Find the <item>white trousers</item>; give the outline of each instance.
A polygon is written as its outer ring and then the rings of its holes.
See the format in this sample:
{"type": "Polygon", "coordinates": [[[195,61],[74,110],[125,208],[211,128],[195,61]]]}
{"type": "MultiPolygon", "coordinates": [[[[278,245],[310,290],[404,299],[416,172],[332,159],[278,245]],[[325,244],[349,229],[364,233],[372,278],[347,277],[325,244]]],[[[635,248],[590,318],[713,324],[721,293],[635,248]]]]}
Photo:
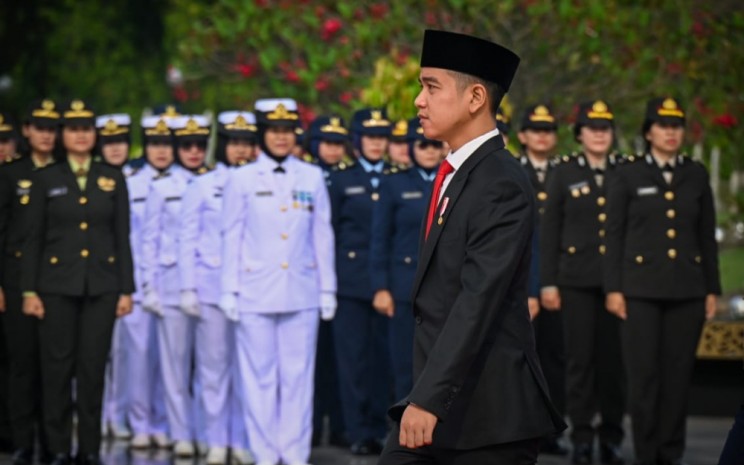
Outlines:
{"type": "Polygon", "coordinates": [[[127,371],[128,361],[127,352],[126,333],[122,325],[122,319],[117,319],[114,326],[109,357],[104,378],[104,393],[102,409],[102,421],[104,425],[109,423],[118,426],[125,426],[127,421],[128,403],[128,386],[127,371]]]}
{"type": "Polygon", "coordinates": [[[310,455],[312,430],[313,390],[315,355],[319,315],[317,309],[276,314],[241,313],[236,335],[237,350],[241,380],[245,389],[243,410],[251,449],[258,461],[293,463],[307,463],[310,455]]]}

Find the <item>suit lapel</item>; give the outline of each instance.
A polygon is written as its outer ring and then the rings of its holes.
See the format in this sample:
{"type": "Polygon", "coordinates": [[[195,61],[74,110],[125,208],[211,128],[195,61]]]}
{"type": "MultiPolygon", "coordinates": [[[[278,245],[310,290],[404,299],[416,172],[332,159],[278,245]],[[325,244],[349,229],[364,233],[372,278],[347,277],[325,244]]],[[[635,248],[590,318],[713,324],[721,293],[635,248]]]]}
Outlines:
{"type": "Polygon", "coordinates": [[[417,294],[421,282],[430,262],[437,244],[449,217],[456,207],[459,198],[465,186],[468,177],[470,173],[484,157],[504,147],[502,139],[499,135],[483,143],[463,164],[455,173],[451,181],[444,192],[442,199],[437,206],[428,239],[425,238],[426,220],[429,214],[428,207],[420,235],[420,242],[419,261],[413,287],[413,297],[417,294]],[[442,225],[438,223],[443,202],[445,198],[449,198],[446,209],[441,217],[442,225]]]}
{"type": "Polygon", "coordinates": [[[657,185],[664,190],[668,190],[670,186],[666,181],[663,175],[662,169],[658,166],[656,162],[650,154],[647,154],[645,161],[648,167],[651,172],[651,176],[657,185]]]}
{"type": "Polygon", "coordinates": [[[685,179],[685,175],[687,171],[687,164],[682,156],[678,156],[676,162],[676,166],[673,173],[672,178],[671,187],[674,191],[685,179]]]}
{"type": "Polygon", "coordinates": [[[70,166],[69,162],[66,158],[59,162],[62,166],[60,167],[64,175],[64,179],[65,183],[70,191],[78,193],[78,194],[83,192],[78,184],[76,175],[73,172],[70,166]]]}

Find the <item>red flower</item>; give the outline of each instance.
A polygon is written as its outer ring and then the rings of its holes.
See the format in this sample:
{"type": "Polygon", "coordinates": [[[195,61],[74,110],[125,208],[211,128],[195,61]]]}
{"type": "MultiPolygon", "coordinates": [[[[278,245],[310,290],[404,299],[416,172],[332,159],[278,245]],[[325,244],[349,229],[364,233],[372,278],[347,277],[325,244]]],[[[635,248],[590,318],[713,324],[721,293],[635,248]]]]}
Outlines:
{"type": "Polygon", "coordinates": [[[335,34],[341,30],[342,24],[340,20],[336,19],[327,19],[322,26],[321,37],[324,41],[330,40],[335,34]]]}
{"type": "Polygon", "coordinates": [[[290,70],[285,73],[285,78],[289,81],[295,83],[300,81],[300,77],[299,76],[295,71],[290,70]]]}
{"type": "Polygon", "coordinates": [[[186,90],[181,86],[178,86],[174,88],[173,93],[173,97],[179,102],[184,102],[188,100],[188,94],[186,90]]]}
{"type": "Polygon", "coordinates": [[[258,7],[263,8],[267,7],[269,2],[267,1],[269,0],[255,0],[255,3],[258,7]]]}
{"type": "Polygon", "coordinates": [[[699,38],[705,37],[706,33],[705,27],[702,22],[698,21],[695,21],[691,27],[693,35],[694,35],[699,38]]]}
{"type": "Polygon", "coordinates": [[[314,86],[316,90],[321,91],[321,92],[327,90],[329,86],[330,85],[328,80],[324,78],[320,78],[318,79],[317,79],[314,86]]]}
{"type": "Polygon", "coordinates": [[[255,66],[250,64],[244,63],[240,63],[235,65],[235,71],[240,74],[245,78],[249,78],[254,74],[255,70],[255,66]]]}
{"type": "Polygon", "coordinates": [[[339,97],[340,102],[344,104],[348,104],[353,98],[353,93],[348,91],[341,93],[340,98],[339,97]]]}
{"type": "Polygon", "coordinates": [[[370,14],[373,18],[377,19],[381,19],[385,17],[388,12],[388,5],[381,3],[375,3],[370,6],[370,14]]]}
{"type": "Polygon", "coordinates": [[[683,69],[683,67],[680,63],[674,62],[670,62],[672,63],[668,63],[666,68],[668,73],[674,75],[682,73],[683,69]]]}
{"type": "Polygon", "coordinates": [[[427,11],[425,14],[425,23],[429,26],[433,26],[437,24],[437,19],[435,14],[431,11],[427,11]]]}
{"type": "Polygon", "coordinates": [[[718,116],[713,119],[713,124],[714,124],[727,129],[730,129],[738,125],[738,121],[736,117],[735,117],[729,113],[725,113],[718,116]]]}

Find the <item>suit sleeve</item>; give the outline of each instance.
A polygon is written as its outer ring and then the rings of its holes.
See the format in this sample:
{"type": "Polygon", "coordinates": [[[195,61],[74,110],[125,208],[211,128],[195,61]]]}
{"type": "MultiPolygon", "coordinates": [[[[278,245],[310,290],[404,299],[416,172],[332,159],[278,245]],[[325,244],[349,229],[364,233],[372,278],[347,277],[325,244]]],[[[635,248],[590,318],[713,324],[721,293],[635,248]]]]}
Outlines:
{"type": "Polygon", "coordinates": [[[145,205],[145,213],[142,236],[143,237],[142,250],[143,288],[143,290],[154,289],[158,265],[158,258],[160,247],[160,241],[162,217],[165,206],[165,198],[155,184],[165,181],[155,180],[150,185],[149,193],[145,205]]]}
{"type": "Polygon", "coordinates": [[[221,284],[223,293],[232,293],[237,294],[239,290],[239,272],[241,256],[244,218],[247,206],[241,187],[240,177],[242,169],[231,170],[223,192],[223,216],[222,226],[223,236],[222,271],[221,284]]]}
{"type": "Polygon", "coordinates": [[[116,235],[115,242],[117,250],[116,253],[119,265],[119,273],[120,293],[126,295],[133,294],[135,290],[133,261],[132,256],[130,238],[130,207],[128,191],[125,179],[121,173],[117,173],[116,204],[115,206],[116,210],[114,217],[115,225],[114,230],[116,235]]]}
{"type": "Polygon", "coordinates": [[[528,284],[528,297],[539,298],[541,287],[540,271],[541,263],[543,258],[540,253],[539,244],[541,235],[537,219],[535,221],[537,227],[534,228],[530,244],[531,254],[530,266],[528,284]]]}
{"type": "Polygon", "coordinates": [[[6,243],[7,231],[11,209],[11,205],[13,196],[13,187],[7,174],[7,169],[0,168],[0,289],[4,287],[4,262],[6,254],[6,243]]]}
{"type": "Polygon", "coordinates": [[[199,180],[195,179],[189,184],[184,193],[180,216],[180,231],[178,257],[178,264],[181,282],[181,290],[196,290],[196,258],[197,244],[200,236],[201,220],[199,213],[200,212],[203,199],[201,186],[199,180]]]}
{"type": "Polygon", "coordinates": [[[715,238],[715,229],[716,225],[715,216],[715,209],[712,192],[707,171],[704,176],[703,189],[703,194],[700,201],[699,235],[706,282],[707,294],[721,295],[721,289],[718,258],[718,247],[715,238]]]}
{"type": "Polygon", "coordinates": [[[337,282],[335,268],[335,241],[333,228],[331,224],[331,206],[328,192],[322,172],[318,170],[315,193],[314,192],[315,204],[313,212],[313,240],[315,255],[315,260],[318,266],[320,281],[320,290],[324,292],[336,293],[337,287],[337,282]]]}
{"type": "Polygon", "coordinates": [[[557,286],[558,268],[563,220],[564,214],[563,209],[564,203],[562,183],[560,179],[562,170],[558,167],[553,173],[547,184],[547,198],[539,232],[540,276],[541,286],[557,286]]]}
{"type": "Polygon", "coordinates": [[[622,292],[622,274],[627,213],[630,197],[630,192],[624,177],[626,169],[620,165],[608,178],[607,198],[606,252],[603,264],[604,282],[604,293],[617,292],[622,292]]]}
{"type": "Polygon", "coordinates": [[[426,363],[407,400],[436,415],[441,421],[446,421],[450,401],[457,394],[490,333],[497,315],[503,308],[515,274],[529,248],[534,226],[534,205],[531,192],[526,191],[513,181],[504,180],[483,184],[477,203],[473,204],[469,220],[467,240],[460,278],[461,290],[452,306],[435,343],[428,355],[426,363]]]}
{"type": "Polygon", "coordinates": [[[389,179],[383,176],[379,188],[379,199],[373,207],[372,224],[369,260],[371,288],[373,292],[390,289],[389,272],[391,240],[394,232],[393,218],[394,214],[394,198],[389,179]]]}
{"type": "Polygon", "coordinates": [[[32,178],[33,182],[30,194],[30,201],[27,207],[27,218],[26,216],[28,234],[23,245],[21,264],[21,290],[24,292],[35,292],[44,242],[44,235],[46,227],[46,204],[47,200],[46,196],[45,187],[42,176],[38,175],[32,178]]]}

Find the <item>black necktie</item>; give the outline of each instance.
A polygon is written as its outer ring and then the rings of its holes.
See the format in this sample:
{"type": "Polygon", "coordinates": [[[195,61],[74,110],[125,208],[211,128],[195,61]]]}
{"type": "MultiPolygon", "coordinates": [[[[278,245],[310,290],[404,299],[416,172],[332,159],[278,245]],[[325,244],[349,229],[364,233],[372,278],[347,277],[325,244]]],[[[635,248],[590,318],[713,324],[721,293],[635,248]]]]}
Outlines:
{"type": "Polygon", "coordinates": [[[286,170],[281,166],[277,166],[273,171],[273,172],[278,173],[286,173],[286,170]]]}
{"type": "Polygon", "coordinates": [[[666,173],[673,173],[674,171],[674,166],[670,165],[672,164],[666,163],[668,164],[664,164],[662,168],[662,171],[666,173]]]}

